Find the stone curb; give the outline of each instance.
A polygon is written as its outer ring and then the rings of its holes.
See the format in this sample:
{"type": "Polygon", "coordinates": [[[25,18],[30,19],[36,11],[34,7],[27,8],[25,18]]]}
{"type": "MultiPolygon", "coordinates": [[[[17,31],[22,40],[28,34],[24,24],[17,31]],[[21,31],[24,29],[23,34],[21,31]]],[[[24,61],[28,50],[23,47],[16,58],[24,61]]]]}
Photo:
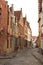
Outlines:
{"type": "Polygon", "coordinates": [[[18,52],[14,53],[13,55],[7,56],[0,56],[0,59],[11,59],[15,57],[16,57],[17,53],[18,52]]]}
{"type": "Polygon", "coordinates": [[[36,56],[33,52],[32,55],[42,64],[43,64],[43,60],[42,62],[41,58],[37,57],[37,54],[36,56]]]}

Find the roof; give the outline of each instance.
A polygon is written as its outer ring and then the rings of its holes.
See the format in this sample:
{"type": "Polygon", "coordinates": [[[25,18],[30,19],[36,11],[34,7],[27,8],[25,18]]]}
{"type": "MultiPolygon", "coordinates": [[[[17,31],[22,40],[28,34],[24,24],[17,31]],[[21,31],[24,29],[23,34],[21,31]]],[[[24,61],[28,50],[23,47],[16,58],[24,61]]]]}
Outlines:
{"type": "Polygon", "coordinates": [[[32,36],[32,38],[36,38],[38,36],[32,36]]]}
{"type": "Polygon", "coordinates": [[[20,19],[21,11],[22,10],[18,11],[14,11],[14,16],[19,20],[20,19]]]}

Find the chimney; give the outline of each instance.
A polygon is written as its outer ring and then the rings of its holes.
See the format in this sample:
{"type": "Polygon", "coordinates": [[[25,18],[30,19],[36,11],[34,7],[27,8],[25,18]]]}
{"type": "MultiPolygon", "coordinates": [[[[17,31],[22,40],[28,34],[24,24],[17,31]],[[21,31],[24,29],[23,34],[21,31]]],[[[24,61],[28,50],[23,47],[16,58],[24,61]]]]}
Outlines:
{"type": "Polygon", "coordinates": [[[6,6],[9,8],[9,5],[6,6]]]}
{"type": "Polygon", "coordinates": [[[21,10],[22,12],[22,7],[21,10]]]}
{"type": "Polygon", "coordinates": [[[15,5],[11,4],[12,10],[13,15],[14,13],[14,7],[13,6],[15,5]]]}
{"type": "Polygon", "coordinates": [[[6,1],[5,2],[8,6],[8,1],[6,1]]]}
{"type": "Polygon", "coordinates": [[[25,13],[25,19],[27,19],[27,15],[25,13]]]}

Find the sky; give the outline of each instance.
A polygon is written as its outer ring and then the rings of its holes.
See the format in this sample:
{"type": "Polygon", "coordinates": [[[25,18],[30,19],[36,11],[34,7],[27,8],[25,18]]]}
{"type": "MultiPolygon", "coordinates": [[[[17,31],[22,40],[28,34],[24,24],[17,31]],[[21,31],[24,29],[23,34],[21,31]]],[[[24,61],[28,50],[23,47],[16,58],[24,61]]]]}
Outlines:
{"type": "Polygon", "coordinates": [[[32,35],[37,36],[38,36],[38,0],[7,0],[9,5],[11,6],[11,4],[14,4],[14,10],[20,10],[22,7],[23,16],[25,16],[26,14],[27,18],[27,19],[30,24],[31,29],[32,31],[32,35]]]}

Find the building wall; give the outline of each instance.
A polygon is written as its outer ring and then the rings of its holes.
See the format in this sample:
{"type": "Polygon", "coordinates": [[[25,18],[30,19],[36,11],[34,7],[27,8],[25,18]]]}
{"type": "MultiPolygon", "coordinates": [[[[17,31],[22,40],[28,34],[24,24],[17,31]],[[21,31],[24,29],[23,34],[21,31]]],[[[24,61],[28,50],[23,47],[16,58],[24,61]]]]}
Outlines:
{"type": "Polygon", "coordinates": [[[7,2],[6,2],[3,0],[1,0],[0,3],[0,10],[1,10],[0,14],[1,12],[0,17],[0,46],[1,44],[0,49],[0,53],[2,53],[3,51],[3,54],[6,49],[7,49],[7,29],[8,17],[8,9],[7,2]]]}
{"type": "Polygon", "coordinates": [[[13,31],[14,43],[14,47],[16,51],[18,47],[18,43],[19,31],[19,26],[17,18],[13,24],[13,31]]]}
{"type": "Polygon", "coordinates": [[[21,13],[19,23],[22,27],[23,25],[23,15],[21,10],[21,13]]]}
{"type": "Polygon", "coordinates": [[[27,40],[28,33],[28,29],[27,22],[26,20],[24,29],[25,39],[27,40]]]}
{"type": "Polygon", "coordinates": [[[21,12],[19,23],[19,48],[23,48],[24,46],[24,21],[23,20],[22,9],[21,12]]]}
{"type": "Polygon", "coordinates": [[[28,27],[26,20],[24,25],[24,23],[23,19],[22,10],[21,11],[21,15],[19,12],[20,16],[20,19],[18,16],[19,20],[16,18],[16,21],[15,18],[14,13],[13,4],[9,9],[8,4],[8,2],[4,0],[0,0],[0,54],[9,54],[13,52],[15,48],[16,45],[18,48],[22,48],[26,45],[24,44],[27,43],[28,35],[28,30],[29,32],[28,27]]]}
{"type": "Polygon", "coordinates": [[[8,43],[9,47],[7,50],[8,50],[7,53],[12,53],[14,50],[14,33],[13,35],[14,31],[14,30],[13,26],[14,28],[13,24],[15,21],[14,15],[13,4],[12,4],[8,11],[9,11],[9,19],[8,32],[8,39],[9,43],[8,41],[9,45],[8,43]]]}
{"type": "Polygon", "coordinates": [[[38,13],[39,21],[38,19],[39,27],[39,43],[38,44],[39,48],[43,49],[42,45],[43,47],[43,35],[42,31],[43,19],[43,3],[42,5],[43,1],[43,0],[38,0],[38,6],[39,10],[38,8],[38,13]]]}
{"type": "Polygon", "coordinates": [[[41,30],[41,47],[43,50],[43,0],[42,1],[42,8],[41,19],[41,24],[40,22],[41,30]]]}
{"type": "Polygon", "coordinates": [[[32,38],[32,33],[29,23],[27,21],[27,47],[29,48],[31,46],[32,38]]]}
{"type": "Polygon", "coordinates": [[[19,43],[19,47],[21,48],[25,47],[23,46],[24,44],[24,40],[23,42],[24,38],[24,30],[23,25],[22,27],[19,23],[19,34],[20,32],[19,37],[19,41],[20,41],[19,43]]]}

